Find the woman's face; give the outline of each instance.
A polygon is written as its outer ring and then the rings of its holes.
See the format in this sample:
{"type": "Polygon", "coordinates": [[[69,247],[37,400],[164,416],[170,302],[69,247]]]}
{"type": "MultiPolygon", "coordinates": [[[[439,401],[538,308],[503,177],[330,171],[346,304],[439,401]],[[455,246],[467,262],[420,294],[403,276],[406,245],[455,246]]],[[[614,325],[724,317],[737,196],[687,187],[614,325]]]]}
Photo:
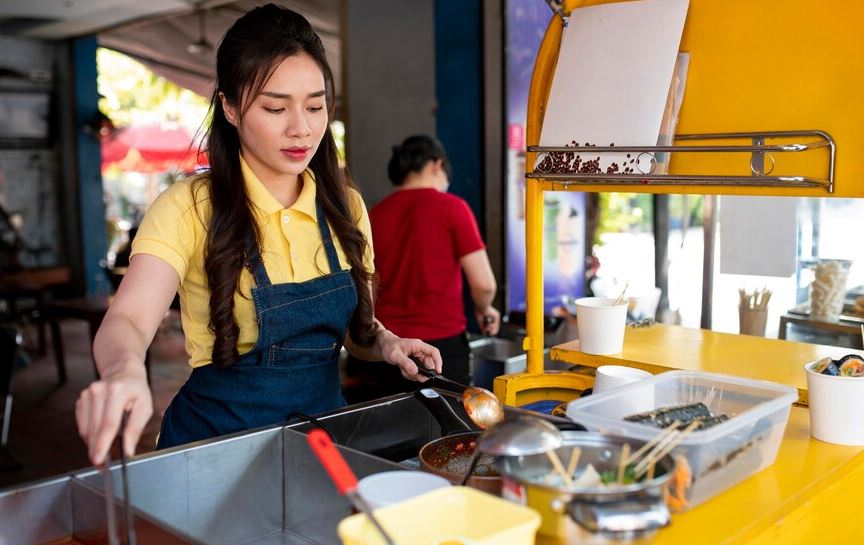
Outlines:
{"type": "Polygon", "coordinates": [[[328,124],[328,117],[323,73],[312,57],[305,53],[299,53],[283,60],[277,67],[259,95],[252,100],[241,117],[237,116],[236,106],[229,105],[223,97],[223,106],[227,119],[237,127],[244,158],[259,178],[274,180],[288,176],[295,177],[304,171],[318,148],[328,124]]]}

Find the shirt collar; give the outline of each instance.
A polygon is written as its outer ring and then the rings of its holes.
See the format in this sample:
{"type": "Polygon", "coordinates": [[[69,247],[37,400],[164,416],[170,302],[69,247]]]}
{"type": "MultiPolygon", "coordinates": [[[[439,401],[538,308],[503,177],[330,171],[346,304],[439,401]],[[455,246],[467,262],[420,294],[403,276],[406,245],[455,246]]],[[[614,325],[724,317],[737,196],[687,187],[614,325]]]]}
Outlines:
{"type": "MultiPolygon", "coordinates": [[[[246,191],[254,207],[267,215],[279,212],[284,209],[280,202],[274,197],[258,178],[241,155],[240,160],[246,191]]],[[[317,222],[316,207],[316,185],[314,175],[308,168],[302,174],[303,185],[297,200],[289,209],[304,213],[317,222]]]]}

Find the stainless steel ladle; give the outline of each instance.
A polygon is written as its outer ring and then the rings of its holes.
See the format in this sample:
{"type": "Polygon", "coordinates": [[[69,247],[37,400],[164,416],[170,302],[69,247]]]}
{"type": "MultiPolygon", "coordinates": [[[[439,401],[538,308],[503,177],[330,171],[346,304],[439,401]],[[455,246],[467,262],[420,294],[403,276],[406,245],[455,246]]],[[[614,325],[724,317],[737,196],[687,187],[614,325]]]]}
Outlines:
{"type": "Polygon", "coordinates": [[[554,450],[560,447],[563,443],[563,436],[558,428],[549,422],[540,418],[525,416],[521,416],[508,420],[503,420],[483,432],[479,437],[467,471],[464,475],[460,484],[464,486],[467,482],[474,470],[482,453],[486,453],[496,456],[520,456],[538,454],[554,450]]]}
{"type": "Polygon", "coordinates": [[[419,372],[425,376],[452,384],[462,389],[463,405],[469,418],[481,429],[486,429],[504,420],[504,408],[500,400],[491,392],[484,388],[464,385],[443,376],[438,373],[433,369],[426,368],[418,363],[419,372]]]}

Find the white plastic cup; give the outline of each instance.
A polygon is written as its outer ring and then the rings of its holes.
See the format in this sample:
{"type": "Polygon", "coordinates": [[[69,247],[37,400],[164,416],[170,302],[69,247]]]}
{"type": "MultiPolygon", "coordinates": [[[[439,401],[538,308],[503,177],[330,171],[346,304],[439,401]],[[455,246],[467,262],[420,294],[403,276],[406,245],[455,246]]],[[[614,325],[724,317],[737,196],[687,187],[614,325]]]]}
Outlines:
{"type": "Polygon", "coordinates": [[[819,440],[842,445],[864,446],[864,422],[860,417],[864,412],[864,377],[833,376],[816,373],[810,369],[814,362],[804,365],[807,376],[811,436],[819,440]]]}
{"type": "Polygon", "coordinates": [[[623,342],[627,311],[629,304],[626,300],[619,304],[615,304],[616,300],[611,298],[595,297],[588,297],[575,300],[580,349],[584,354],[603,355],[620,353],[623,349],[623,342]]]}
{"type": "MultiPolygon", "coordinates": [[[[604,365],[596,369],[594,385],[592,389],[592,395],[598,395],[620,387],[653,377],[651,373],[647,371],[624,366],[612,365],[604,365]]],[[[633,390],[626,398],[621,400],[621,409],[625,415],[635,414],[649,411],[654,409],[654,387],[646,387],[633,390]]]]}
{"type": "Polygon", "coordinates": [[[602,393],[611,389],[622,386],[654,376],[649,372],[644,370],[623,366],[611,365],[600,366],[596,369],[594,385],[592,391],[594,393],[602,393]]]}
{"type": "Polygon", "coordinates": [[[448,480],[440,476],[420,471],[409,471],[389,471],[372,474],[363,478],[358,481],[357,490],[361,497],[374,509],[394,504],[437,489],[452,486],[448,480]]]}

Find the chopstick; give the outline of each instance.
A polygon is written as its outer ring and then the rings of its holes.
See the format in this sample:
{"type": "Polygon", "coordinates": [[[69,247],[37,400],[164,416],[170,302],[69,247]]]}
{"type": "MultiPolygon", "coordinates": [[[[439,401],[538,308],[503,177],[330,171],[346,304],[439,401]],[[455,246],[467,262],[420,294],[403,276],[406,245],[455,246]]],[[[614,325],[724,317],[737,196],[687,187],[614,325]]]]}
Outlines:
{"type": "Polygon", "coordinates": [[[631,455],[627,461],[628,466],[649,450],[666,438],[666,436],[677,430],[681,423],[676,420],[670,425],[645,444],[639,449],[631,455]]]}
{"type": "Polygon", "coordinates": [[[131,511],[129,485],[127,474],[127,463],[125,449],[125,430],[128,418],[128,412],[124,412],[121,421],[120,429],[119,433],[120,437],[120,447],[121,475],[123,494],[123,506],[125,523],[126,545],[137,545],[137,538],[134,525],[134,517],[131,511]]]}
{"type": "Polygon", "coordinates": [[[619,458],[619,465],[617,473],[617,477],[616,481],[618,484],[622,484],[624,480],[627,465],[627,461],[629,457],[630,449],[629,443],[625,443],[622,448],[621,454],[619,458]]]}
{"type": "Polygon", "coordinates": [[[557,454],[557,453],[554,449],[546,451],[546,454],[552,464],[554,469],[562,479],[564,483],[568,487],[572,485],[572,480],[569,474],[565,470],[561,461],[557,454]]]}
{"type": "Polygon", "coordinates": [[[578,447],[573,447],[573,449],[571,452],[570,460],[569,460],[566,473],[571,477],[575,477],[575,472],[577,468],[579,459],[581,454],[581,449],[578,447]]]}
{"type": "Polygon", "coordinates": [[[665,456],[675,448],[691,433],[699,426],[700,420],[694,420],[684,430],[677,434],[662,448],[642,459],[637,465],[634,472],[634,476],[637,481],[647,470],[650,466],[654,464],[665,456]]]}
{"type": "Polygon", "coordinates": [[[117,526],[116,514],[114,506],[114,495],[112,474],[110,468],[111,465],[110,450],[106,454],[104,464],[100,469],[102,476],[103,485],[106,507],[106,520],[108,545],[119,545],[121,543],[117,526]]]}

